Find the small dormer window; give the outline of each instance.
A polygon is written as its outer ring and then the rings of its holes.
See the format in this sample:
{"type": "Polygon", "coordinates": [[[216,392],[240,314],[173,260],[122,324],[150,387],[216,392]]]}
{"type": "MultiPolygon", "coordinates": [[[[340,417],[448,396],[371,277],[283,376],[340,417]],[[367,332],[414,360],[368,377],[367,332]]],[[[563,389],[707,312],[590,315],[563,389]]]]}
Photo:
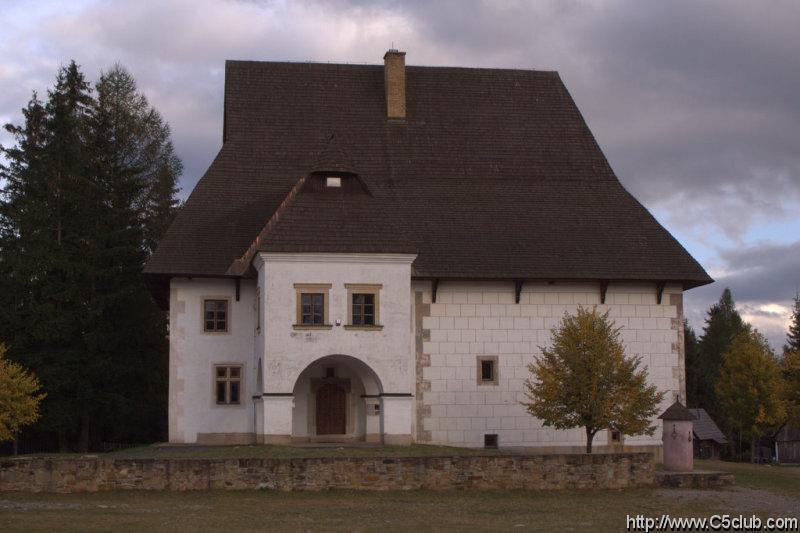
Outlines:
{"type": "Polygon", "coordinates": [[[334,187],[339,188],[342,186],[342,182],[341,177],[337,176],[330,176],[326,177],[326,186],[330,188],[334,187]]]}

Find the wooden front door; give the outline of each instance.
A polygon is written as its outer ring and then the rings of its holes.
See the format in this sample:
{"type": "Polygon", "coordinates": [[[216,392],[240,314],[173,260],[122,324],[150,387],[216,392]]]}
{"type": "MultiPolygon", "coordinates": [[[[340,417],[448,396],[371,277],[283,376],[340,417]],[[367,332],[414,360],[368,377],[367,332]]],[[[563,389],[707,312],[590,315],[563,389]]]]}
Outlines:
{"type": "Polygon", "coordinates": [[[346,434],[346,391],[341,387],[332,383],[328,383],[321,386],[316,393],[316,431],[317,435],[346,434]]]}

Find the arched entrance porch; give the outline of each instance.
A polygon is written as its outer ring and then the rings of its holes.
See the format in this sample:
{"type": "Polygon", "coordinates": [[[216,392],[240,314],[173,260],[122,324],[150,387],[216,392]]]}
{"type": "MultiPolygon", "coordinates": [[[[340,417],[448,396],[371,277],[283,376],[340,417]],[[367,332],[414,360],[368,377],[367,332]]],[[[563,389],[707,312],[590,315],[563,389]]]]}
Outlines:
{"type": "Polygon", "coordinates": [[[381,442],[381,405],[380,396],[383,392],[380,380],[376,374],[368,365],[356,358],[344,355],[330,355],[316,360],[303,370],[296,381],[293,391],[294,403],[292,415],[292,442],[351,442],[356,441],[381,442]]]}

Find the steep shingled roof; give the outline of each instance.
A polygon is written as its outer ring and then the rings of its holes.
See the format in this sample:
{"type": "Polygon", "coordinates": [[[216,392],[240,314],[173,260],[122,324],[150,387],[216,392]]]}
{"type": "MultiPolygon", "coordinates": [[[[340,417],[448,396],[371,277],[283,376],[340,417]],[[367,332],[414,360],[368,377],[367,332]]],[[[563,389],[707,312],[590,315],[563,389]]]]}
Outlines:
{"type": "Polygon", "coordinates": [[[721,444],[727,444],[727,440],[725,436],[718,427],[714,421],[703,408],[689,408],[688,410],[693,414],[696,419],[693,424],[693,431],[699,440],[713,440],[721,444]]]}
{"type": "Polygon", "coordinates": [[[383,66],[229,61],[226,65],[224,144],[147,264],[146,273],[156,275],[234,276],[234,261],[246,259],[246,250],[345,252],[410,252],[418,254],[413,270],[416,277],[492,279],[588,279],[678,281],[688,288],[712,281],[703,269],[618,181],[557,73],[519,70],[418,67],[406,68],[407,119],[386,120],[383,66]],[[369,193],[365,195],[330,194],[305,186],[284,202],[299,180],[316,170],[353,171],[369,193]],[[336,162],[337,154],[346,154],[346,161],[336,162]],[[269,231],[261,232],[272,218],[269,231]],[[272,215],[281,206],[280,218],[272,215]]]}
{"type": "Polygon", "coordinates": [[[667,421],[694,421],[696,418],[694,414],[677,400],[672,404],[657,418],[667,421]]]}

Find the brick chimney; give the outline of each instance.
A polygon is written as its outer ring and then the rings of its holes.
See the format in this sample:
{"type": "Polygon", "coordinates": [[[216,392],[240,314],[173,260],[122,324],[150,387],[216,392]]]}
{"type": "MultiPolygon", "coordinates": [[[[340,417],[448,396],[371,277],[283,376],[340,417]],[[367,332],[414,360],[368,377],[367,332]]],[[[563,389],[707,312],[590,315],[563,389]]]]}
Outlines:
{"type": "Polygon", "coordinates": [[[405,65],[405,53],[394,49],[389,49],[384,56],[384,72],[387,118],[392,119],[404,119],[406,115],[405,65]]]}

